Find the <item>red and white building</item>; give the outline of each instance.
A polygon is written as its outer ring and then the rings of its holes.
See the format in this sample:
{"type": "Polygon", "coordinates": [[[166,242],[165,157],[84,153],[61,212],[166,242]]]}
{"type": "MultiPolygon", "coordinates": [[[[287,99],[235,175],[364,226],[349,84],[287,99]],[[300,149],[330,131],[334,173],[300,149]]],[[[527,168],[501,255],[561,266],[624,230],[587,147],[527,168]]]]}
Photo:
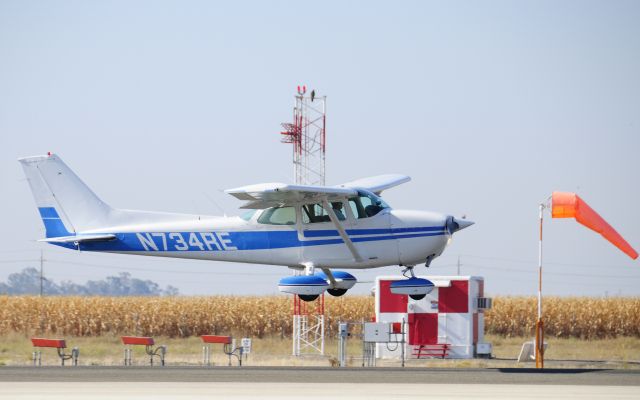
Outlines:
{"type": "MultiPolygon", "coordinates": [[[[436,288],[422,300],[413,300],[409,296],[390,293],[390,285],[394,280],[405,279],[397,276],[385,276],[376,278],[375,294],[376,304],[376,322],[398,323],[404,321],[406,358],[424,358],[428,357],[461,358],[488,357],[491,353],[491,345],[484,342],[484,309],[491,308],[491,299],[484,298],[484,278],[475,276],[419,276],[433,282],[436,288]]],[[[376,350],[376,358],[393,358],[401,356],[401,347],[378,342],[376,350]]]]}

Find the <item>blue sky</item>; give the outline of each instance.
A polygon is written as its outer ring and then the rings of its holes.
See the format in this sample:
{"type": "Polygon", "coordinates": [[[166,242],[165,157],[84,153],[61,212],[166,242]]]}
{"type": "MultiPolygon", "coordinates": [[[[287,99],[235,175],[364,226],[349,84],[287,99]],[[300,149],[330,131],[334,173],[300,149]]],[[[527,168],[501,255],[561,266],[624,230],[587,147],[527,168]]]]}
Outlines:
{"type": "MultiPolygon", "coordinates": [[[[296,85],[305,84],[328,97],[327,183],[333,184],[375,174],[394,172],[412,175],[412,182],[387,192],[384,197],[396,208],[425,209],[467,216],[478,224],[456,235],[454,243],[432,266],[431,274],[452,274],[460,255],[463,273],[486,276],[488,291],[494,294],[534,294],[536,289],[537,237],[537,204],[555,190],[576,191],[635,247],[640,248],[640,193],[638,188],[640,116],[640,3],[634,1],[358,2],[168,2],[0,1],[0,184],[5,188],[0,211],[5,228],[0,233],[0,279],[33,263],[44,247],[48,277],[82,282],[123,271],[178,287],[186,294],[275,294],[278,279],[290,273],[285,268],[76,253],[35,244],[44,232],[16,157],[55,151],[105,200],[115,207],[220,214],[208,197],[232,215],[239,203],[220,191],[248,183],[291,180],[290,148],[279,142],[280,123],[289,120],[296,85]]],[[[547,220],[545,232],[546,292],[564,295],[640,295],[640,265],[588,230],[569,220],[547,220]]],[[[355,274],[365,282],[380,274],[396,274],[397,266],[355,274]]],[[[355,291],[366,293],[371,284],[361,283],[355,291]]]]}

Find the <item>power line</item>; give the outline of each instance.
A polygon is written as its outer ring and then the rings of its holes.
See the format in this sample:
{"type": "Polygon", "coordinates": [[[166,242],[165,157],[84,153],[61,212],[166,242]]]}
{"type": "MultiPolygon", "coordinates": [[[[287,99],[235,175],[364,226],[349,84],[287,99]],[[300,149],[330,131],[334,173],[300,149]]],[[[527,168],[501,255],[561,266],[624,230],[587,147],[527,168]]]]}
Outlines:
{"type": "MultiPolygon", "coordinates": [[[[467,254],[461,254],[458,256],[448,254],[438,258],[443,259],[451,257],[467,257],[490,260],[505,262],[528,264],[537,265],[537,261],[532,260],[509,258],[490,256],[467,254]]],[[[628,266],[608,264],[606,265],[598,264],[592,264],[570,263],[547,261],[545,265],[553,265],[568,266],[588,268],[625,268],[628,266]]],[[[84,256],[89,256],[100,257],[106,254],[110,255],[123,256],[128,254],[116,253],[109,253],[86,251],[80,253],[84,256]]],[[[37,248],[31,249],[0,249],[0,253],[38,252],[41,250],[37,248]]],[[[46,252],[53,252],[63,254],[70,254],[69,250],[65,250],[53,247],[55,248],[48,248],[46,252]]],[[[171,260],[158,257],[153,261],[158,261],[171,262],[171,260]]],[[[184,259],[190,261],[206,261],[208,260],[184,259]]],[[[438,265],[441,266],[447,266],[451,264],[447,264],[445,265],[438,265]]],[[[0,261],[1,263],[5,261],[0,261]]]]}
{"type": "MultiPolygon", "coordinates": [[[[149,272],[156,272],[199,275],[203,274],[212,275],[227,275],[231,276],[235,275],[248,276],[280,276],[282,273],[261,273],[237,272],[205,271],[190,271],[171,269],[160,269],[150,265],[148,269],[134,266],[119,267],[111,265],[72,261],[53,258],[47,258],[47,261],[58,264],[66,264],[105,269],[125,271],[129,270],[149,272]]],[[[640,279],[640,276],[619,275],[607,274],[579,273],[548,271],[547,274],[559,276],[565,276],[574,278],[581,277],[624,279],[640,279]]],[[[518,268],[481,265],[465,263],[464,265],[475,268],[508,272],[513,274],[518,273],[534,274],[536,271],[518,268]]],[[[465,257],[508,262],[524,263],[535,265],[532,261],[495,257],[464,254],[461,257],[465,257]]],[[[31,258],[29,259],[0,260],[1,264],[22,263],[36,263],[41,262],[41,258],[31,258]]],[[[578,264],[547,262],[546,264],[552,265],[581,267],[602,268],[603,266],[584,264],[578,264]]],[[[434,267],[450,267],[455,266],[460,267],[462,264],[459,260],[458,263],[440,264],[434,264],[434,267]]],[[[2,253],[36,251],[43,252],[39,249],[33,249],[31,250],[0,250],[2,253]]],[[[68,254],[68,251],[53,249],[46,250],[61,254],[68,254]]],[[[154,259],[153,263],[159,261],[177,263],[174,260],[154,259]]],[[[99,256],[104,256],[100,253],[94,254],[85,252],[84,255],[99,256]]],[[[206,260],[196,260],[184,259],[188,262],[195,261],[208,261],[206,260]]],[[[606,266],[610,268],[617,266],[606,266]]],[[[626,267],[619,266],[621,269],[626,267]]]]}
{"type": "MultiPolygon", "coordinates": [[[[626,268],[626,266],[618,265],[599,265],[591,264],[569,263],[557,262],[549,261],[545,261],[545,265],[550,265],[571,266],[589,268],[626,268]]],[[[482,256],[466,254],[461,254],[461,256],[475,258],[491,260],[507,262],[518,263],[523,263],[528,264],[537,265],[537,261],[518,259],[505,258],[488,256],[482,256]]]]}
{"type": "MultiPolygon", "coordinates": [[[[169,273],[186,274],[193,274],[198,275],[202,274],[217,275],[227,275],[231,276],[235,275],[246,276],[280,276],[282,273],[260,273],[238,272],[206,271],[190,271],[170,269],[160,269],[152,267],[148,268],[144,268],[132,266],[120,267],[110,265],[71,261],[52,258],[48,258],[47,261],[58,264],[65,264],[82,266],[105,269],[124,271],[132,270],[136,271],[169,273]]],[[[592,274],[548,271],[547,274],[559,276],[565,276],[574,278],[579,277],[607,278],[620,279],[640,279],[640,276],[604,274],[592,274]]],[[[523,269],[502,267],[464,263],[469,267],[501,271],[512,273],[520,273],[533,274],[537,271],[523,269]]],[[[41,261],[40,259],[21,259],[19,260],[6,260],[0,261],[0,263],[37,263],[41,261]]],[[[442,264],[435,267],[448,267],[455,266],[458,264],[442,264]]]]}
{"type": "MultiPolygon", "coordinates": [[[[621,279],[640,279],[640,276],[618,275],[611,275],[609,274],[605,275],[601,274],[569,273],[550,271],[547,270],[546,274],[561,276],[566,276],[575,278],[578,277],[610,278],[621,279]]],[[[467,266],[484,269],[504,271],[509,272],[537,274],[537,271],[532,270],[528,270],[508,268],[497,267],[491,266],[486,266],[474,264],[464,264],[467,266]]]]}
{"type": "Polygon", "coordinates": [[[204,274],[217,275],[229,275],[252,276],[281,276],[281,273],[260,273],[238,272],[201,271],[170,270],[152,268],[128,267],[116,267],[109,265],[89,263],[69,261],[54,259],[47,259],[47,261],[60,264],[66,264],[105,269],[118,270],[124,271],[131,270],[150,272],[162,272],[166,273],[189,274],[200,275],[204,274]]]}

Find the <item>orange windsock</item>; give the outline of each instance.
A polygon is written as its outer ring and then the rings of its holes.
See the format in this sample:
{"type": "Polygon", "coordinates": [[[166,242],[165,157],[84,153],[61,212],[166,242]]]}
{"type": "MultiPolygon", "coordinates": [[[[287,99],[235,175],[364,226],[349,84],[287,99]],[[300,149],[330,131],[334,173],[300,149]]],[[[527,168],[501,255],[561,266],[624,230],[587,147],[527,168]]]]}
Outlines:
{"type": "Polygon", "coordinates": [[[577,222],[600,234],[611,243],[617,247],[633,259],[638,259],[638,254],[620,234],[614,229],[582,199],[577,194],[568,192],[553,192],[552,197],[552,218],[575,218],[577,222]]]}

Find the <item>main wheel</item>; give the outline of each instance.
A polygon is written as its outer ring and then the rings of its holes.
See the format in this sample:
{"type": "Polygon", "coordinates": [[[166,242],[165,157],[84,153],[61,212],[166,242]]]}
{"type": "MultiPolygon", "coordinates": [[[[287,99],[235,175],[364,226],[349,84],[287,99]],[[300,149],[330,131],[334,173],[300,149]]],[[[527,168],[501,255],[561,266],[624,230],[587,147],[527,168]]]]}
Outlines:
{"type": "Polygon", "coordinates": [[[412,295],[409,295],[410,298],[414,300],[420,300],[427,296],[425,295],[427,294],[416,294],[412,295]]]}
{"type": "Polygon", "coordinates": [[[318,295],[297,295],[301,298],[300,299],[306,302],[310,302],[315,300],[320,296],[318,295]]]}
{"type": "Polygon", "coordinates": [[[335,297],[339,297],[344,295],[347,291],[347,289],[327,289],[327,292],[331,295],[335,297]]]}

